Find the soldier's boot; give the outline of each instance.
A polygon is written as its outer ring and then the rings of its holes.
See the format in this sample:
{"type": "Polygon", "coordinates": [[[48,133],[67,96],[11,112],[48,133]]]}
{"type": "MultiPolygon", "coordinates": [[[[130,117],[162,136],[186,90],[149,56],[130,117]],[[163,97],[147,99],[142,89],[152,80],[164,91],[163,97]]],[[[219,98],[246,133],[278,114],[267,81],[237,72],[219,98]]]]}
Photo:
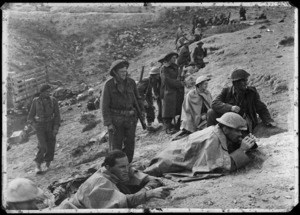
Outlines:
{"type": "Polygon", "coordinates": [[[51,168],[50,167],[51,162],[49,161],[47,162],[46,163],[45,171],[47,171],[51,168]]]}
{"type": "Polygon", "coordinates": [[[42,173],[41,163],[36,162],[36,166],[37,165],[35,169],[35,173],[38,174],[42,173]]]}

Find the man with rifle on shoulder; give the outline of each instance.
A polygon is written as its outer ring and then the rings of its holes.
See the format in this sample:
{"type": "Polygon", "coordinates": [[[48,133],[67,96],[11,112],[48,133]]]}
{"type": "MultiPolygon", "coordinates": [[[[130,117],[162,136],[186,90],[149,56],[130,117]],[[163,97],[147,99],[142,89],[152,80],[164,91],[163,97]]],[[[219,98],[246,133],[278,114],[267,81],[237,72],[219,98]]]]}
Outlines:
{"type": "Polygon", "coordinates": [[[158,108],[158,114],[157,119],[159,123],[162,123],[161,109],[160,90],[161,81],[160,78],[160,72],[158,67],[152,67],[149,73],[149,76],[144,78],[143,79],[144,67],[143,65],[139,81],[137,85],[137,88],[140,96],[142,97],[147,119],[147,129],[149,132],[153,132],[157,131],[160,127],[155,128],[155,127],[151,126],[155,119],[155,108],[153,102],[154,98],[156,100],[158,108]]]}
{"type": "Polygon", "coordinates": [[[144,120],[144,109],[142,101],[138,93],[135,81],[128,77],[127,70],[129,66],[129,62],[125,60],[117,60],[112,63],[108,73],[113,77],[104,84],[101,105],[104,125],[108,127],[109,137],[109,143],[110,151],[116,149],[122,150],[127,156],[130,164],[132,162],[134,153],[135,143],[135,134],[137,122],[139,117],[141,124],[142,122],[143,129],[147,129],[144,120]]]}

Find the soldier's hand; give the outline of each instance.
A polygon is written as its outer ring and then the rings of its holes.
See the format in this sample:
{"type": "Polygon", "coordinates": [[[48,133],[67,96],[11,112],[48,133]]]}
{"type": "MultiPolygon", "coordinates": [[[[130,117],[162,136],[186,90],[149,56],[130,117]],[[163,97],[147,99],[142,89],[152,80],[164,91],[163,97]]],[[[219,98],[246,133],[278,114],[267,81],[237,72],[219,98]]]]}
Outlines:
{"type": "Polygon", "coordinates": [[[241,144],[240,149],[244,151],[247,151],[252,148],[252,147],[255,143],[255,139],[253,135],[248,135],[250,136],[246,136],[242,141],[241,144]]]}
{"type": "Polygon", "coordinates": [[[156,188],[152,190],[147,191],[146,195],[148,196],[146,197],[153,198],[158,198],[163,199],[169,196],[170,195],[170,191],[174,189],[173,188],[167,187],[158,187],[160,188],[156,188]]]}
{"type": "Polygon", "coordinates": [[[112,133],[113,135],[116,131],[116,129],[113,124],[110,124],[108,127],[108,131],[112,133]]]}
{"type": "Polygon", "coordinates": [[[238,113],[240,111],[240,107],[238,106],[232,106],[231,109],[232,112],[238,113]]]}

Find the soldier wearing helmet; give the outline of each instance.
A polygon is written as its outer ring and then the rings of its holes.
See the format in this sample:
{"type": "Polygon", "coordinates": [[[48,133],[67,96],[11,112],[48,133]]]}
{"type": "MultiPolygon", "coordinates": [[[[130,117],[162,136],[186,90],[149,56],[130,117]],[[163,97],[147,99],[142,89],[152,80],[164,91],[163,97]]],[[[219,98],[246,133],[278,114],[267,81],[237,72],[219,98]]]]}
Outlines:
{"type": "Polygon", "coordinates": [[[6,198],[5,198],[8,211],[9,210],[38,210],[38,208],[36,204],[36,200],[38,197],[42,197],[44,192],[34,184],[35,183],[30,180],[25,178],[16,178],[9,183],[6,192],[6,198]]]}
{"type": "Polygon", "coordinates": [[[138,93],[136,84],[134,80],[128,77],[127,70],[129,66],[129,62],[125,60],[115,60],[112,64],[108,72],[113,77],[107,81],[103,87],[101,107],[102,111],[104,125],[108,127],[109,137],[109,142],[110,150],[118,149],[124,151],[128,157],[129,163],[131,163],[133,158],[135,145],[135,135],[136,127],[138,119],[137,110],[140,109],[144,113],[144,109],[142,100],[138,93]]]}
{"type": "Polygon", "coordinates": [[[247,122],[248,128],[247,133],[252,133],[253,129],[257,126],[258,122],[257,113],[266,126],[273,126],[275,125],[274,121],[271,117],[269,112],[266,106],[260,99],[260,97],[255,87],[247,86],[247,82],[250,75],[249,73],[242,69],[237,69],[232,72],[231,77],[233,87],[224,88],[220,94],[216,97],[212,103],[212,108],[208,112],[208,121],[207,126],[213,125],[217,124],[216,118],[222,116],[222,114],[229,112],[233,112],[237,113],[244,118],[247,122]]]}
{"type": "Polygon", "coordinates": [[[231,172],[247,165],[251,160],[248,153],[255,144],[255,137],[251,134],[243,138],[242,132],[247,129],[247,122],[239,115],[229,111],[217,119],[218,123],[217,125],[208,127],[200,131],[197,131],[190,135],[188,140],[185,138],[178,140],[162,151],[150,161],[151,165],[144,170],[144,173],[155,176],[162,176],[162,174],[169,173],[185,172],[185,174],[189,176],[197,174],[197,178],[201,176],[201,174],[231,172]]]}
{"type": "Polygon", "coordinates": [[[159,123],[162,123],[161,107],[160,90],[161,82],[160,75],[160,71],[158,67],[152,67],[149,73],[149,77],[142,79],[142,81],[137,84],[137,87],[139,94],[144,102],[144,106],[146,114],[147,122],[147,127],[148,131],[152,131],[153,130],[152,123],[154,122],[155,118],[155,109],[153,105],[153,96],[155,100],[156,100],[158,108],[158,114],[157,119],[159,123]]]}

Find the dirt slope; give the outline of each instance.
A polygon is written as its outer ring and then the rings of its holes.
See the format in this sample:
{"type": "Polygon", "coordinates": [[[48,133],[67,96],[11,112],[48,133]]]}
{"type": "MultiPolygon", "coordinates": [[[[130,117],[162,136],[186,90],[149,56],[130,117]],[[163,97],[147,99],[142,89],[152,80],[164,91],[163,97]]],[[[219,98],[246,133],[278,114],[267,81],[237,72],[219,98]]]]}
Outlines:
{"type": "MultiPolygon", "coordinates": [[[[296,149],[298,140],[294,135],[295,126],[294,121],[298,115],[294,110],[294,95],[298,95],[294,85],[295,59],[295,46],[276,46],[286,35],[295,37],[294,18],[294,8],[273,7],[266,10],[269,22],[259,22],[243,30],[230,33],[218,33],[218,29],[207,30],[207,36],[204,40],[204,45],[209,51],[208,56],[205,60],[209,62],[205,68],[193,76],[196,77],[201,74],[208,74],[213,75],[208,88],[215,97],[225,85],[231,84],[228,78],[232,69],[239,67],[245,69],[251,74],[250,81],[257,88],[263,101],[267,104],[272,116],[278,124],[278,128],[272,129],[263,128],[257,134],[261,160],[246,168],[234,174],[212,179],[181,184],[165,179],[165,183],[171,186],[180,185],[167,200],[153,200],[139,208],[192,209],[216,209],[220,210],[237,209],[272,210],[289,211],[298,201],[298,179],[297,172],[298,154],[296,149]],[[215,31],[214,35],[209,37],[209,33],[215,31]],[[278,22],[284,17],[284,22],[278,22]]],[[[106,130],[101,122],[92,130],[82,133],[84,125],[79,123],[80,118],[83,108],[75,105],[72,111],[63,106],[61,113],[63,121],[57,139],[57,147],[53,164],[53,169],[43,175],[36,176],[33,171],[34,167],[33,157],[36,152],[37,143],[36,136],[31,136],[27,143],[13,146],[9,151],[3,151],[7,164],[7,180],[22,176],[30,178],[45,190],[51,182],[83,172],[92,165],[102,164],[103,154],[108,149],[108,143],[95,144],[88,144],[89,139],[106,130]],[[77,156],[71,156],[76,149],[81,149],[77,156]]],[[[164,147],[164,144],[172,138],[159,130],[156,134],[150,134],[142,130],[138,123],[135,156],[132,164],[140,168],[147,165],[153,156],[164,147]]],[[[144,47],[141,54],[131,59],[132,64],[129,69],[133,78],[138,79],[140,67],[146,65],[146,76],[148,71],[150,63],[156,60],[162,53],[174,49],[174,39],[171,34],[170,38],[166,37],[163,43],[152,47],[144,47]]],[[[253,19],[260,10],[256,7],[248,8],[248,12],[253,19]]],[[[91,112],[101,121],[101,110],[91,112]]],[[[166,31],[175,33],[177,26],[172,24],[172,28],[166,28],[166,31]]],[[[238,8],[231,8],[233,15],[237,16],[238,8]]],[[[217,7],[215,11],[220,11],[222,7],[217,7]]],[[[166,26],[165,22],[160,27],[166,26]]],[[[190,24],[187,28],[191,28],[190,24]]]]}

